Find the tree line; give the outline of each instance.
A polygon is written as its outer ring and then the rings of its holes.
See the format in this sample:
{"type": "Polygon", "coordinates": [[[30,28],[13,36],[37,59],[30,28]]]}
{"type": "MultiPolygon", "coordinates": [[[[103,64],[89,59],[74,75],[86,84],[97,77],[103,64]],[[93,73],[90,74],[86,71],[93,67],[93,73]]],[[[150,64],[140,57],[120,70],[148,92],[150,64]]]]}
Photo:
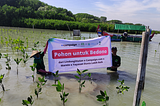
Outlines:
{"type": "MultiPolygon", "coordinates": [[[[68,30],[68,27],[64,24],[63,26],[63,23],[67,23],[66,22],[70,24],[71,29],[79,29],[82,31],[96,31],[98,24],[101,24],[103,28],[103,30],[111,32],[115,32],[114,28],[114,24],[125,24],[121,22],[123,21],[117,20],[113,20],[107,21],[107,17],[103,16],[99,17],[101,18],[85,13],[80,13],[74,14],[66,9],[62,8],[58,8],[54,6],[51,6],[42,2],[38,0],[2,0],[0,4],[0,26],[22,27],[27,27],[31,28],[33,24],[35,24],[35,28],[41,28],[67,30],[68,30]],[[32,22],[34,22],[36,23],[30,23],[32,22]],[[35,22],[39,22],[40,23],[37,23],[35,22]],[[33,21],[28,21],[31,20],[33,21]]],[[[133,25],[133,23],[125,23],[128,24],[133,25]]],[[[135,33],[135,31],[130,31],[131,33],[135,33]]],[[[142,24],[137,24],[140,25],[142,24]]]]}

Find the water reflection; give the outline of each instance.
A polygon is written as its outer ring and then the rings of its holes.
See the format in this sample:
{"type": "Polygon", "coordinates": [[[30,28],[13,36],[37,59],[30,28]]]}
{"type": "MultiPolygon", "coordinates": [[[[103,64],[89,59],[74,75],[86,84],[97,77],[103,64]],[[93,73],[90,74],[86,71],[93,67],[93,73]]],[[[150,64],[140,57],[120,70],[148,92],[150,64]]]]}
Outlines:
{"type": "Polygon", "coordinates": [[[110,79],[110,81],[117,81],[119,79],[119,75],[118,71],[109,71],[108,70],[107,75],[109,75],[110,79]]]}

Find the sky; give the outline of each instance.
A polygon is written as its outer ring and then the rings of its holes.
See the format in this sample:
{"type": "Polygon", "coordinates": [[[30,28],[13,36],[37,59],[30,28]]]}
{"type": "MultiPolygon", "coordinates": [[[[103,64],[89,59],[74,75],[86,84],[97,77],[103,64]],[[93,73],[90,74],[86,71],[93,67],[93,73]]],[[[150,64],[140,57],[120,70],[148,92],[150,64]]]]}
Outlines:
{"type": "Polygon", "coordinates": [[[123,22],[124,23],[131,23],[135,24],[139,23],[149,27],[151,29],[160,31],[160,0],[39,0],[41,1],[48,4],[49,5],[66,9],[74,14],[79,13],[85,13],[99,17],[103,16],[107,17],[107,20],[119,20],[123,22]]]}

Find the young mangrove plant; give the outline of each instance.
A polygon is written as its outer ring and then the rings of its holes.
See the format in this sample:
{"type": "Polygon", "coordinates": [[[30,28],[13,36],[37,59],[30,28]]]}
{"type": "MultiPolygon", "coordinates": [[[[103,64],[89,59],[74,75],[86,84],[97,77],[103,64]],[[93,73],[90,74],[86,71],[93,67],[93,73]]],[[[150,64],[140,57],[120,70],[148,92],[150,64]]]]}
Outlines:
{"type": "Polygon", "coordinates": [[[4,78],[4,74],[2,75],[1,73],[0,79],[0,83],[2,87],[3,91],[5,91],[4,85],[2,83],[2,79],[4,78]]]}
{"type": "Polygon", "coordinates": [[[127,90],[131,87],[126,86],[122,86],[124,85],[124,80],[120,81],[121,80],[117,80],[121,83],[118,87],[115,88],[118,89],[117,93],[120,94],[120,93],[124,94],[124,91],[129,91],[127,90]]]}
{"type": "Polygon", "coordinates": [[[92,84],[92,80],[91,73],[86,74],[88,75],[90,83],[92,84]]]}
{"type": "Polygon", "coordinates": [[[34,42],[34,48],[31,49],[33,50],[37,50],[37,48],[39,45],[38,46],[39,42],[38,40],[35,44],[34,42]]]}
{"type": "Polygon", "coordinates": [[[2,35],[1,38],[1,44],[4,45],[4,41],[2,35]]]}
{"type": "Polygon", "coordinates": [[[64,84],[62,85],[58,79],[58,84],[54,84],[51,86],[56,86],[56,88],[57,92],[61,92],[60,95],[61,101],[63,102],[63,106],[65,106],[65,102],[66,103],[68,99],[66,99],[69,94],[70,93],[65,93],[64,90],[64,84]]]}
{"type": "Polygon", "coordinates": [[[38,99],[39,95],[39,94],[43,93],[41,92],[42,90],[42,86],[44,86],[47,81],[46,79],[45,81],[45,76],[41,77],[43,78],[38,77],[39,82],[37,82],[37,88],[35,90],[35,94],[37,97],[38,99]]]}
{"type": "Polygon", "coordinates": [[[29,57],[27,53],[26,53],[24,54],[23,55],[23,59],[22,59],[25,64],[27,62],[29,57]]]}
{"type": "Polygon", "coordinates": [[[34,102],[32,96],[30,95],[31,96],[26,99],[28,100],[22,100],[22,104],[28,106],[29,106],[29,104],[32,106],[32,105],[34,102]]]}
{"type": "Polygon", "coordinates": [[[18,58],[13,60],[16,62],[17,66],[17,76],[18,74],[18,66],[22,59],[21,57],[20,59],[18,58]]]}
{"type": "Polygon", "coordinates": [[[6,58],[6,69],[10,70],[11,68],[9,64],[10,62],[10,56],[9,58],[8,54],[4,54],[4,58],[6,58]]]}
{"type": "Polygon", "coordinates": [[[83,75],[81,75],[87,71],[89,70],[83,70],[82,72],[78,69],[77,68],[77,72],[79,76],[74,75],[76,76],[74,77],[78,79],[79,87],[79,93],[81,93],[82,87],[85,87],[84,83],[85,85],[85,79],[82,83],[82,79],[86,77],[87,76],[89,76],[90,78],[91,74],[90,73],[83,75]]]}
{"type": "Polygon", "coordinates": [[[106,91],[104,91],[100,90],[100,95],[95,96],[97,97],[97,101],[104,103],[105,105],[102,106],[107,106],[107,101],[109,100],[109,96],[107,95],[106,91]]]}
{"type": "Polygon", "coordinates": [[[33,76],[32,74],[33,81],[34,83],[34,73],[36,72],[34,72],[37,65],[38,64],[34,63],[32,64],[34,65],[30,66],[32,71],[33,71],[33,76]]]}
{"type": "Polygon", "coordinates": [[[26,52],[27,47],[23,47],[22,46],[21,51],[23,54],[23,58],[22,59],[25,64],[27,62],[29,57],[27,53],[26,52]]]}
{"type": "Polygon", "coordinates": [[[20,40],[20,38],[16,39],[14,39],[13,41],[14,47],[12,48],[18,52],[20,50],[24,47],[24,41],[20,40]]]}
{"type": "Polygon", "coordinates": [[[58,80],[57,78],[59,77],[58,73],[59,71],[57,69],[56,73],[52,73],[54,77],[55,85],[58,80]]]}

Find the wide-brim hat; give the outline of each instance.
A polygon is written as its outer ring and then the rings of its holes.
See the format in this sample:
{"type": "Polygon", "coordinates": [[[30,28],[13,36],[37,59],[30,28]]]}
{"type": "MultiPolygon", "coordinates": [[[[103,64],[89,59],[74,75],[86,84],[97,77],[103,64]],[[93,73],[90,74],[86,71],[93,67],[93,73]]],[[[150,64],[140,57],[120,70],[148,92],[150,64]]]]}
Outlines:
{"type": "Polygon", "coordinates": [[[35,55],[41,53],[41,52],[37,50],[33,50],[31,55],[30,58],[31,58],[35,55]]]}

